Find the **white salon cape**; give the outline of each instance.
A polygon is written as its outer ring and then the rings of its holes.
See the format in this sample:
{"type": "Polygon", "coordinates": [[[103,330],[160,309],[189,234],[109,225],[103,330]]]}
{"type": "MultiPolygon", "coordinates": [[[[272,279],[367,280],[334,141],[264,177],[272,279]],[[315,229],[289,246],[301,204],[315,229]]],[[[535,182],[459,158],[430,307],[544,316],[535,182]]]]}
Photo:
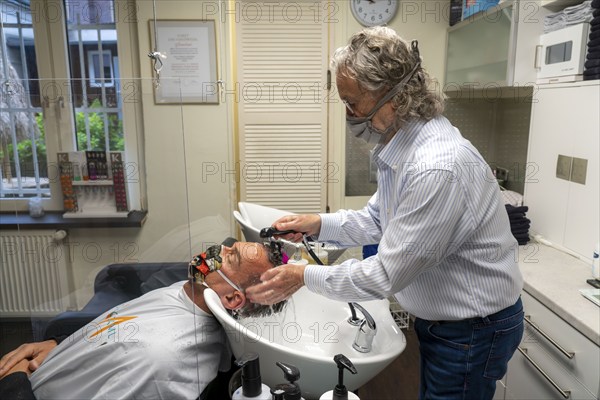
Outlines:
{"type": "Polygon", "coordinates": [[[183,281],[171,286],[154,290],[138,298],[120,305],[108,311],[66,339],[51,352],[41,366],[31,376],[32,387],[38,400],[52,399],[197,399],[208,383],[216,377],[218,370],[228,370],[231,356],[224,330],[216,319],[196,306],[183,290],[183,281]]]}

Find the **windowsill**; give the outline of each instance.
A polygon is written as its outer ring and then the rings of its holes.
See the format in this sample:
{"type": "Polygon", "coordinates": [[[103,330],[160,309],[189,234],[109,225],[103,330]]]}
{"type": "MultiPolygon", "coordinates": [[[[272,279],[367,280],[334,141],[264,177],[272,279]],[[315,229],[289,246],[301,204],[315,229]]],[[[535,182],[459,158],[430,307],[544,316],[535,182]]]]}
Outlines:
{"type": "Polygon", "coordinates": [[[12,229],[52,229],[97,228],[139,228],[143,226],[147,216],[147,211],[131,211],[127,218],[63,218],[63,212],[46,212],[43,217],[33,218],[26,212],[17,214],[13,213],[0,213],[0,226],[3,230],[12,229]]]}

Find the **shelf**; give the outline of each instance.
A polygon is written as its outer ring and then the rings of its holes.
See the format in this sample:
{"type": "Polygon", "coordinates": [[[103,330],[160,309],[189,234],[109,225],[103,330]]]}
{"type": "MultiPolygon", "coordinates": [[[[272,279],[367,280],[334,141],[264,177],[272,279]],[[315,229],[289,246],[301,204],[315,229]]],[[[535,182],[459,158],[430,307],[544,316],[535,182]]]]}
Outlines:
{"type": "Polygon", "coordinates": [[[72,186],[113,186],[114,182],[111,180],[90,180],[86,181],[72,181],[72,186]]]}
{"type": "Polygon", "coordinates": [[[582,0],[542,0],[541,2],[541,6],[555,12],[563,10],[564,8],[580,4],[584,1],[582,0]]]}
{"type": "Polygon", "coordinates": [[[26,210],[21,213],[0,213],[0,227],[2,230],[17,229],[21,230],[32,229],[62,229],[93,228],[142,228],[147,216],[147,211],[131,211],[126,218],[63,218],[64,211],[56,212],[47,212],[44,216],[37,218],[31,218],[26,210]]]}

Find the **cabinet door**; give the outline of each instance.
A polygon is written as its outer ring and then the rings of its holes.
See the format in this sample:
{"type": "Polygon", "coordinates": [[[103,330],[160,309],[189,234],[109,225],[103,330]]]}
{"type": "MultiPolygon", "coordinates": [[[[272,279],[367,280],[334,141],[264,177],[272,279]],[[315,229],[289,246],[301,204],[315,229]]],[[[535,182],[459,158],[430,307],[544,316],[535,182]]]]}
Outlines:
{"type": "Polygon", "coordinates": [[[529,206],[528,217],[531,221],[531,230],[540,233],[550,241],[560,244],[564,242],[564,231],[567,215],[568,194],[570,182],[556,177],[556,168],[558,155],[572,155],[573,136],[567,133],[572,132],[573,124],[569,108],[576,108],[572,111],[577,112],[577,105],[571,107],[566,99],[574,92],[572,88],[561,88],[559,89],[540,89],[535,92],[533,97],[532,116],[525,181],[525,204],[529,206]]]}
{"type": "MultiPolygon", "coordinates": [[[[567,208],[567,216],[565,229],[564,246],[586,257],[591,258],[593,250],[599,239],[600,213],[600,119],[599,115],[600,105],[600,85],[576,88],[573,92],[577,99],[576,107],[572,106],[568,107],[569,119],[571,123],[570,128],[565,135],[572,137],[572,145],[571,156],[587,160],[587,170],[585,185],[573,182],[569,188],[569,198],[567,208]]],[[[562,101],[569,104],[570,99],[576,99],[571,94],[562,101]]]]}
{"type": "Polygon", "coordinates": [[[600,211],[598,205],[600,201],[600,137],[600,120],[597,113],[600,108],[600,84],[582,84],[570,86],[555,86],[549,85],[538,89],[533,97],[532,118],[525,183],[525,202],[529,207],[528,216],[531,220],[531,229],[553,242],[590,258],[598,239],[598,226],[600,226],[600,211]],[[567,171],[566,179],[557,178],[557,163],[559,155],[585,160],[587,164],[585,184],[575,183],[567,171]]]}

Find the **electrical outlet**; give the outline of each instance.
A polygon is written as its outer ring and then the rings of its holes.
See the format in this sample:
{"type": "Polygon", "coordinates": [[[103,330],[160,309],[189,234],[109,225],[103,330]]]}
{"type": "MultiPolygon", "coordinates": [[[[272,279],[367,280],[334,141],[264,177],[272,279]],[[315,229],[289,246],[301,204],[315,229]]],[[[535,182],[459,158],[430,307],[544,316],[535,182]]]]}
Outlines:
{"type": "Polygon", "coordinates": [[[572,166],[573,158],[568,156],[558,154],[556,169],[556,177],[562,179],[566,180],[570,180],[571,176],[571,170],[572,166]]]}
{"type": "Polygon", "coordinates": [[[584,185],[585,185],[587,172],[587,168],[588,160],[574,157],[572,163],[572,167],[570,181],[584,185]]]}
{"type": "Polygon", "coordinates": [[[509,174],[509,170],[505,168],[497,167],[496,170],[496,179],[500,181],[507,181],[508,179],[509,174]]]}

